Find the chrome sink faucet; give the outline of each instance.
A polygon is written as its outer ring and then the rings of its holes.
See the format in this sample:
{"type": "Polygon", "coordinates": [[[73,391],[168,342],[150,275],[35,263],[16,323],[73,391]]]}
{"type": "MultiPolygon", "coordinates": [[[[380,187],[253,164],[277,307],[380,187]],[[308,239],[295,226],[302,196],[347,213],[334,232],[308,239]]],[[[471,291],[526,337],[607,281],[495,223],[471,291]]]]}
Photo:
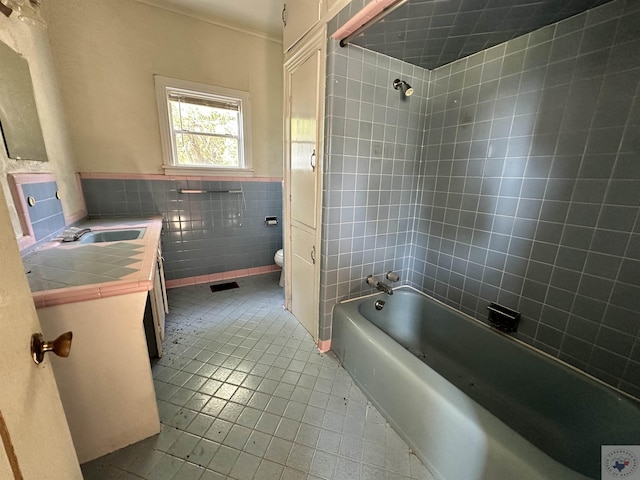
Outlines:
{"type": "Polygon", "coordinates": [[[79,240],[83,235],[91,231],[90,228],[71,227],[63,231],[62,240],[64,242],[70,242],[79,240]]]}
{"type": "Polygon", "coordinates": [[[388,285],[384,283],[379,281],[375,276],[371,275],[369,275],[366,280],[366,282],[370,285],[374,287],[378,290],[390,295],[394,294],[392,288],[388,285]]]}

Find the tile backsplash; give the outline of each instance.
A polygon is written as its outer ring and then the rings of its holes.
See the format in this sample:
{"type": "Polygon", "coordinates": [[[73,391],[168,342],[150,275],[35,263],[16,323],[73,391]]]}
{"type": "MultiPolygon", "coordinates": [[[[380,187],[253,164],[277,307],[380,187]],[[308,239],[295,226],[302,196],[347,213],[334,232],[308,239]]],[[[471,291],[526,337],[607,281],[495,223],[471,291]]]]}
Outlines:
{"type": "Polygon", "coordinates": [[[39,241],[57,232],[65,227],[65,220],[60,199],[55,195],[58,190],[56,181],[50,181],[38,183],[26,183],[22,185],[22,193],[25,198],[33,198],[35,203],[27,208],[36,242],[39,241]]]}
{"type": "MultiPolygon", "coordinates": [[[[400,268],[405,282],[485,322],[488,302],[496,301],[523,313],[517,337],[640,398],[640,59],[640,2],[615,0],[597,8],[431,71],[416,67],[352,46],[342,49],[329,39],[327,71],[327,147],[323,244],[327,262],[323,265],[321,299],[321,339],[330,338],[331,307],[335,302],[373,291],[364,284],[365,275],[400,268]],[[417,94],[400,104],[390,83],[397,75],[417,88],[417,94]],[[349,204],[337,201],[343,192],[362,202],[364,220],[350,217],[349,204]],[[374,180],[378,163],[386,169],[391,188],[374,180]],[[381,161],[373,163],[372,144],[382,147],[381,161]],[[389,230],[389,212],[401,222],[389,230]],[[376,132],[356,141],[353,132],[376,132]],[[403,220],[404,205],[410,213],[406,230],[403,220]],[[373,240],[360,241],[362,227],[373,240]],[[356,173],[355,183],[347,176],[356,173]]],[[[330,26],[330,32],[357,11],[348,6],[330,26]]]]}
{"type": "Polygon", "coordinates": [[[89,216],[100,218],[129,216],[134,217],[159,215],[163,217],[162,243],[166,279],[170,280],[272,265],[275,252],[282,247],[282,186],[280,180],[272,179],[261,181],[206,181],[198,179],[176,180],[159,177],[158,179],[82,178],[82,186],[89,216]],[[265,226],[265,216],[277,216],[279,220],[278,226],[265,226]],[[180,193],[180,189],[205,189],[208,193],[192,194],[180,193]]]}
{"type": "Polygon", "coordinates": [[[7,181],[12,198],[20,224],[20,233],[17,237],[18,247],[23,255],[35,248],[40,244],[51,239],[60,234],[66,225],[77,220],[79,216],[84,216],[84,210],[69,217],[65,216],[62,204],[61,197],[64,193],[59,191],[58,185],[55,176],[49,173],[25,173],[7,174],[7,181]]]}

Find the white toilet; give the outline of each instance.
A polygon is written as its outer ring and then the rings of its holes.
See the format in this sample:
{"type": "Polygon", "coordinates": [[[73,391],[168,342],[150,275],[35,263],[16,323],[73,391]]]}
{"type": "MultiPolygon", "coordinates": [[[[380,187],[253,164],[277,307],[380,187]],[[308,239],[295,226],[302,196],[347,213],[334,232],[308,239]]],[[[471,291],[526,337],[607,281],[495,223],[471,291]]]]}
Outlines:
{"type": "Polygon", "coordinates": [[[284,260],[283,249],[279,249],[275,254],[274,256],[274,260],[276,264],[282,268],[279,284],[282,288],[284,285],[284,260]]]}

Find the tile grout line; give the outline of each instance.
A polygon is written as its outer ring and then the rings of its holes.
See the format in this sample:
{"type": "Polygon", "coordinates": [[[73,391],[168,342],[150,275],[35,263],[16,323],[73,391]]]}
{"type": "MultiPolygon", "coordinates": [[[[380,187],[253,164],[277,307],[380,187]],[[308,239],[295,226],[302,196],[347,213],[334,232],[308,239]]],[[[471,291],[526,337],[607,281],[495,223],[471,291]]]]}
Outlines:
{"type": "Polygon", "coordinates": [[[406,445],[358,389],[332,353],[320,354],[307,333],[290,314],[281,308],[282,294],[273,274],[242,280],[244,290],[211,294],[206,287],[184,287],[170,292],[172,313],[167,317],[166,355],[154,364],[153,371],[162,421],[161,434],[86,465],[82,469],[113,468],[137,478],[188,479],[183,471],[191,470],[188,478],[207,480],[216,478],[249,479],[358,479],[361,475],[378,474],[404,480],[432,478],[406,445]],[[207,393],[207,382],[216,382],[207,393]],[[382,452],[377,458],[367,451],[382,452]],[[117,458],[130,459],[119,465],[117,458]]]}

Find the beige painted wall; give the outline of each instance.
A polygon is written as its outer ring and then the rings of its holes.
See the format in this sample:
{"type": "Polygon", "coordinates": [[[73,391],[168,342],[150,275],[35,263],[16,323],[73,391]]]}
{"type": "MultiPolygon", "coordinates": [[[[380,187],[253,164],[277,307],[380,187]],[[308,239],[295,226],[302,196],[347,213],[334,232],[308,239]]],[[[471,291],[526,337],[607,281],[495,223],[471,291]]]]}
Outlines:
{"type": "Polygon", "coordinates": [[[155,74],[218,86],[248,91],[251,95],[253,167],[257,176],[282,176],[282,47],[279,43],[130,0],[57,0],[43,3],[49,24],[49,33],[79,171],[91,172],[162,173],[162,155],[153,78],[155,74]]]}
{"type": "Polygon", "coordinates": [[[4,147],[0,145],[0,184],[5,197],[16,238],[21,237],[22,233],[15,207],[7,183],[7,173],[27,172],[36,173],[43,172],[55,174],[62,195],[62,204],[65,215],[70,216],[78,214],[83,208],[82,196],[77,184],[75,173],[74,156],[66,124],[47,33],[46,29],[29,26],[18,20],[15,14],[8,18],[0,13],[0,40],[28,60],[37,106],[49,162],[17,161],[8,158],[4,147]]]}

